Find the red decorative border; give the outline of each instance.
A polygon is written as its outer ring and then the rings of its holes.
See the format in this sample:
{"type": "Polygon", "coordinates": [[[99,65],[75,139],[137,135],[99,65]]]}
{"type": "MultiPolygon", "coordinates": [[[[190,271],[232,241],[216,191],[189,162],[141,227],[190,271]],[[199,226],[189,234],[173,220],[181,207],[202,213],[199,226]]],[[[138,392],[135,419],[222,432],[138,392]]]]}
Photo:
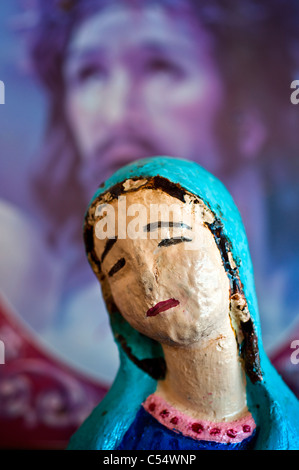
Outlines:
{"type": "Polygon", "coordinates": [[[0,365],[0,448],[26,448],[37,449],[56,448],[61,449],[65,448],[70,437],[76,430],[91,411],[102,399],[108,390],[106,386],[73,369],[52,355],[44,346],[30,328],[26,326],[6,304],[0,297],[0,340],[4,343],[5,353],[5,363],[0,365]]]}
{"type": "Polygon", "coordinates": [[[143,405],[144,409],[163,425],[172,431],[177,432],[194,439],[224,443],[228,443],[241,442],[252,434],[256,426],[251,413],[247,412],[245,416],[237,420],[229,422],[213,422],[205,420],[197,420],[175,409],[161,397],[155,393],[147,398],[143,405]]]}

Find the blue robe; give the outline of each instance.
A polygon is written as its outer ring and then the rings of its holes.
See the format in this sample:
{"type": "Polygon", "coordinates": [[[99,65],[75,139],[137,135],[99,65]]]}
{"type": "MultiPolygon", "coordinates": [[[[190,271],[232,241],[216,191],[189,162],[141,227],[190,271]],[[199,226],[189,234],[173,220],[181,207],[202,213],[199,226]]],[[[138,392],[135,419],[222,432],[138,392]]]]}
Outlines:
{"type": "Polygon", "coordinates": [[[116,450],[199,450],[249,450],[253,448],[254,440],[256,434],[255,432],[249,437],[238,443],[222,443],[211,441],[198,440],[173,431],[167,428],[160,423],[149,413],[142,407],[138,411],[135,419],[126,432],[122,440],[116,450]]]}

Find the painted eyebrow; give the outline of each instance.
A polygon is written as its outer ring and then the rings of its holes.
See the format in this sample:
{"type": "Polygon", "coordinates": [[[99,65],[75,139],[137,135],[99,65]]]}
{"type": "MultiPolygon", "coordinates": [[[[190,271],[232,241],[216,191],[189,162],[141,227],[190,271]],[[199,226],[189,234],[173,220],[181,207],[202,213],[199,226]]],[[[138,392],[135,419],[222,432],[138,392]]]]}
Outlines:
{"type": "Polygon", "coordinates": [[[192,230],[192,228],[188,225],[182,222],[159,221],[158,221],[156,222],[150,223],[143,227],[143,231],[146,232],[146,231],[149,232],[153,231],[159,228],[167,227],[176,227],[187,228],[188,230],[192,230]]]}
{"type": "Polygon", "coordinates": [[[126,263],[126,262],[125,258],[120,258],[113,266],[108,273],[108,276],[111,277],[115,274],[121,269],[123,268],[126,263]]]}
{"type": "Polygon", "coordinates": [[[166,247],[184,242],[192,242],[192,239],[191,239],[184,237],[173,237],[175,238],[163,239],[158,245],[158,247],[166,247]]]}
{"type": "Polygon", "coordinates": [[[114,245],[117,241],[117,237],[113,238],[115,239],[108,239],[105,245],[105,247],[102,254],[100,261],[102,263],[109,252],[114,245]]]}

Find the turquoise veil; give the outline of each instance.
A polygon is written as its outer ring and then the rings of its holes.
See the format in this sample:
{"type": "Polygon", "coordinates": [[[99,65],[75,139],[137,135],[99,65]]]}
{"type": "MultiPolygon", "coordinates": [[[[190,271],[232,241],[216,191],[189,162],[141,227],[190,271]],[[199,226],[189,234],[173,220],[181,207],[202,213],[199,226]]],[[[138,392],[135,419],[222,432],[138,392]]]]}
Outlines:
{"type": "MultiPolygon", "coordinates": [[[[283,381],[271,364],[264,350],[262,342],[257,301],[255,290],[253,270],[246,235],[240,215],[231,196],[220,181],[194,162],[166,157],[156,157],[137,161],[120,169],[101,186],[94,195],[90,204],[111,187],[128,179],[138,177],[143,178],[161,176],[182,187],[200,198],[222,222],[224,234],[231,244],[233,258],[238,267],[239,275],[257,338],[262,376],[262,380],[254,383],[247,376],[247,394],[248,406],[259,429],[255,449],[299,449],[299,402],[283,381]]],[[[156,381],[131,360],[130,352],[141,361],[159,355],[160,351],[158,346],[132,329],[122,318],[118,312],[114,312],[110,317],[120,356],[120,367],[114,382],[106,396],[72,437],[68,449],[114,449],[120,442],[124,434],[134,419],[141,404],[156,388],[156,381]],[[122,347],[122,340],[125,336],[127,351],[122,347]]]]}

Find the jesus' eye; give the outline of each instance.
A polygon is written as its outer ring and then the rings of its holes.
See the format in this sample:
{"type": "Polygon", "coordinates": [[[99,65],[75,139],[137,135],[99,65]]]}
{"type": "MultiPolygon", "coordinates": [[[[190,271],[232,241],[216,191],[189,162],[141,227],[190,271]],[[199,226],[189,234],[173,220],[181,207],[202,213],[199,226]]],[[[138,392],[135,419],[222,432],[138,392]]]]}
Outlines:
{"type": "Polygon", "coordinates": [[[165,57],[160,57],[150,57],[147,61],[145,65],[145,70],[146,68],[147,73],[156,75],[161,74],[169,76],[176,77],[176,78],[181,76],[183,72],[180,66],[170,59],[165,57]]]}

